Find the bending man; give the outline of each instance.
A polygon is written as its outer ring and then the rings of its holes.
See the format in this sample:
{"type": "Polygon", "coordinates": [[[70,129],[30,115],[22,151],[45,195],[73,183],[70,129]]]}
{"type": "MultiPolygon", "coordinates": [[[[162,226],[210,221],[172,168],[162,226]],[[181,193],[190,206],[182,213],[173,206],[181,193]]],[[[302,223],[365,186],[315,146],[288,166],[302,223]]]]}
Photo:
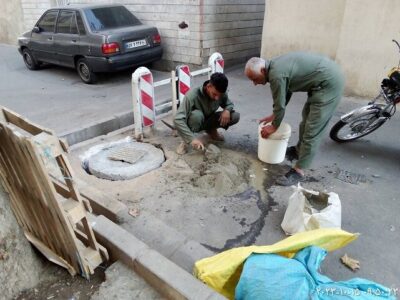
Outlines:
{"type": "Polygon", "coordinates": [[[214,73],[209,80],[205,81],[202,86],[191,90],[187,93],[178,110],[174,120],[175,127],[184,141],[185,145],[191,144],[194,149],[204,149],[203,141],[195,137],[195,133],[205,130],[213,140],[222,141],[224,140],[223,136],[218,132],[217,128],[222,128],[227,129],[238,122],[240,118],[240,114],[234,111],[234,105],[229,99],[226,92],[228,85],[228,78],[222,73],[214,73]],[[216,111],[221,107],[224,111],[216,111]]]}
{"type": "Polygon", "coordinates": [[[273,122],[263,127],[261,133],[263,138],[267,138],[271,134],[276,131],[284,118],[285,110],[293,92],[308,92],[308,98],[303,108],[302,115],[302,120],[299,127],[299,139],[297,145],[287,149],[287,155],[289,159],[298,159],[294,167],[284,176],[278,178],[277,183],[281,185],[292,185],[304,179],[304,169],[309,167],[315,155],[324,132],[341,98],[344,87],[344,77],[338,65],[327,57],[321,55],[303,52],[293,52],[275,58],[269,61],[261,58],[252,58],[246,63],[245,74],[255,85],[269,82],[273,98],[273,114],[260,120],[260,122],[273,122]]]}

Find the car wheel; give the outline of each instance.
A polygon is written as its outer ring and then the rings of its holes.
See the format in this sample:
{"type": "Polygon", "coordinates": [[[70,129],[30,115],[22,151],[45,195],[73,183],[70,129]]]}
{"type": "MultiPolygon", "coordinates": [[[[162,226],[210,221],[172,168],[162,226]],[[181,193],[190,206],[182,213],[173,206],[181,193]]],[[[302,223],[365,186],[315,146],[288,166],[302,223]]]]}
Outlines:
{"type": "Polygon", "coordinates": [[[96,82],[96,75],[92,70],[91,66],[90,66],[85,58],[82,58],[78,60],[76,66],[77,71],[82,81],[87,84],[91,84],[96,82]]]}
{"type": "Polygon", "coordinates": [[[29,50],[30,49],[25,48],[22,53],[23,59],[25,64],[28,69],[32,70],[36,70],[39,68],[39,64],[35,59],[29,50]]]}

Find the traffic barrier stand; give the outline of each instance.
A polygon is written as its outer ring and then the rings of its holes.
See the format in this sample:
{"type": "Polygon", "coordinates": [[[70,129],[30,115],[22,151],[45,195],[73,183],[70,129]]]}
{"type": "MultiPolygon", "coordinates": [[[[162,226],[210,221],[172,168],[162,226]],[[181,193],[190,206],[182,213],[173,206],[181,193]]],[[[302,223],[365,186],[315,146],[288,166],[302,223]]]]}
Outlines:
{"type": "Polygon", "coordinates": [[[176,68],[176,72],[178,79],[178,95],[179,103],[183,103],[182,102],[186,94],[190,89],[191,85],[191,75],[189,66],[185,65],[181,65],[176,68]]]}
{"type": "MultiPolygon", "coordinates": [[[[178,102],[182,102],[186,94],[190,90],[191,84],[191,78],[197,76],[207,74],[209,78],[214,73],[219,72],[223,73],[224,69],[224,60],[221,54],[215,51],[210,57],[208,61],[208,67],[203,69],[197,70],[191,73],[189,66],[185,65],[178,66],[174,71],[171,71],[171,78],[169,78],[155,82],[153,82],[153,77],[151,71],[144,67],[138,68],[132,75],[132,94],[134,111],[135,127],[135,136],[136,140],[143,140],[143,127],[149,127],[153,128],[155,124],[155,103],[154,88],[165,85],[171,84],[172,101],[157,106],[158,109],[162,109],[171,105],[172,105],[172,117],[175,117],[178,105],[178,102]],[[140,119],[140,122],[135,121],[140,119]]],[[[168,124],[168,127],[173,128],[173,125],[168,124]]]]}
{"type": "Polygon", "coordinates": [[[224,60],[221,54],[217,52],[214,52],[210,57],[208,63],[209,67],[211,70],[211,74],[219,72],[219,73],[223,73],[224,71],[224,60]]]}
{"type": "Polygon", "coordinates": [[[135,139],[139,141],[143,140],[143,128],[148,127],[153,128],[155,124],[155,103],[154,94],[153,77],[151,71],[144,67],[139,67],[132,75],[132,95],[134,112],[135,128],[135,139]]]}

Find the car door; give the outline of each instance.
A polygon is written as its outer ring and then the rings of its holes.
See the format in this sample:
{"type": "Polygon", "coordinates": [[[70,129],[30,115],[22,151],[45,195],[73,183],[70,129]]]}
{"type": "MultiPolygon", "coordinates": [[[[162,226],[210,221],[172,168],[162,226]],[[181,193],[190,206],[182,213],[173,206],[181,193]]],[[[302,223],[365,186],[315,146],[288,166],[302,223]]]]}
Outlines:
{"type": "Polygon", "coordinates": [[[74,67],[74,56],[79,53],[79,34],[76,19],[76,12],[71,10],[61,10],[57,19],[56,32],[54,39],[54,43],[56,55],[59,64],[65,66],[74,67]]]}
{"type": "Polygon", "coordinates": [[[48,62],[53,63],[57,63],[55,56],[54,41],[54,34],[58,10],[49,10],[43,15],[36,25],[39,29],[39,32],[32,32],[31,40],[29,47],[38,61],[48,62]]]}

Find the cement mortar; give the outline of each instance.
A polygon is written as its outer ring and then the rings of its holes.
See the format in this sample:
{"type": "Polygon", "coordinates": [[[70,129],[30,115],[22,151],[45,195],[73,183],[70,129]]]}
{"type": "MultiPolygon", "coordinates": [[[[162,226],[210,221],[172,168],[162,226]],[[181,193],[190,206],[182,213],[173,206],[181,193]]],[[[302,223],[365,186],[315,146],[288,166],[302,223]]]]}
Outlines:
{"type": "Polygon", "coordinates": [[[164,161],[164,155],[163,151],[150,144],[131,141],[110,145],[103,145],[102,150],[91,156],[87,160],[87,165],[89,172],[97,177],[110,180],[125,180],[137,177],[157,168],[159,168],[164,161]],[[133,161],[129,162],[129,157],[124,161],[115,160],[113,157],[118,150],[122,150],[126,152],[131,151],[131,155],[136,157],[133,161]],[[137,155],[133,154],[137,151],[137,155]]]}

